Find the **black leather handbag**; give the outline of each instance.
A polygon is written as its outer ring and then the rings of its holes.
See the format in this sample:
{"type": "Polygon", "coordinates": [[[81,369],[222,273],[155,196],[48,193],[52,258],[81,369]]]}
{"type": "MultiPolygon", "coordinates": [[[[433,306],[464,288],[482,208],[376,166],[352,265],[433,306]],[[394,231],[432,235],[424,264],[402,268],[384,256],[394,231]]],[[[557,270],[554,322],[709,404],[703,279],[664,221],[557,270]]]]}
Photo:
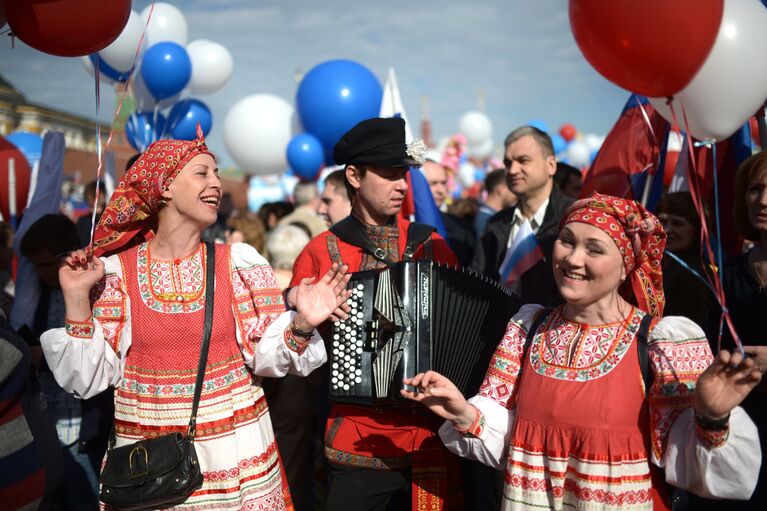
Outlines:
{"type": "Polygon", "coordinates": [[[105,465],[100,476],[100,501],[114,509],[128,511],[168,507],[182,503],[196,490],[202,486],[203,479],[194,445],[196,418],[206,366],[212,327],[215,263],[215,246],[207,242],[205,314],[203,341],[200,354],[192,411],[186,436],[180,433],[167,434],[156,438],[143,440],[117,448],[114,447],[114,428],[105,465]]]}

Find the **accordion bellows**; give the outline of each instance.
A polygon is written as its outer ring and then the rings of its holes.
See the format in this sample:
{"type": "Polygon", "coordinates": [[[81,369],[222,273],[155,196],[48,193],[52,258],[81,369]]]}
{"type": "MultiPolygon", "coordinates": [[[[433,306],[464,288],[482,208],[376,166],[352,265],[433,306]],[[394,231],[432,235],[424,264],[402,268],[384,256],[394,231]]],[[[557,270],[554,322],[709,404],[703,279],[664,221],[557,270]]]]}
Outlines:
{"type": "Polygon", "coordinates": [[[349,301],[351,312],[349,319],[333,324],[330,342],[330,394],[333,401],[362,405],[379,406],[403,402],[398,390],[404,388],[403,379],[432,369],[450,379],[465,396],[473,395],[478,389],[490,359],[515,309],[516,299],[510,292],[496,282],[468,271],[439,265],[430,261],[399,262],[387,268],[354,273],[347,286],[353,291],[349,301]]]}

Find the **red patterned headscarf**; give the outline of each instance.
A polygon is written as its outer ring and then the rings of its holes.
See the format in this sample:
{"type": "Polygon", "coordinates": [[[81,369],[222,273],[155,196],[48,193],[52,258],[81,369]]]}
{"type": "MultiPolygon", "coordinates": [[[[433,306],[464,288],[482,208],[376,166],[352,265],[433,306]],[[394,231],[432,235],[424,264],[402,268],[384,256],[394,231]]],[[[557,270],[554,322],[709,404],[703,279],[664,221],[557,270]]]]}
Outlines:
{"type": "Polygon", "coordinates": [[[662,275],[661,262],[666,242],[666,234],[657,218],[636,201],[596,193],[589,198],[579,200],[572,204],[560,222],[560,229],[570,222],[581,222],[597,227],[607,234],[614,240],[620,251],[626,272],[626,280],[619,290],[622,297],[644,311],[656,317],[662,317],[665,301],[662,275]]]}
{"type": "Polygon", "coordinates": [[[107,255],[123,250],[152,238],[157,226],[157,217],[163,192],[166,191],[183,167],[194,157],[201,154],[208,154],[212,156],[205,143],[202,131],[197,125],[197,139],[192,141],[180,140],[160,140],[153,143],[146,149],[126,173],[112,195],[95,230],[93,244],[94,254],[98,256],[107,255]]]}

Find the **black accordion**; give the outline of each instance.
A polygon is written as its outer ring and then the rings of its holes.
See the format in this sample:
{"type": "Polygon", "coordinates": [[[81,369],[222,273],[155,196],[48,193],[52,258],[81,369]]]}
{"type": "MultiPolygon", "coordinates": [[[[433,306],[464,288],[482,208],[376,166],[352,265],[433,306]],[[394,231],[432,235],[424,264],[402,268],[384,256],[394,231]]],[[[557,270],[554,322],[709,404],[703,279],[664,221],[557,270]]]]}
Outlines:
{"type": "Polygon", "coordinates": [[[330,394],[333,401],[361,405],[379,406],[401,404],[404,400],[399,391],[404,387],[403,378],[410,378],[421,372],[434,370],[450,379],[465,396],[473,395],[478,390],[490,359],[517,304],[514,296],[498,283],[468,271],[440,265],[427,260],[396,263],[384,269],[353,273],[347,288],[353,290],[348,302],[352,310],[348,319],[333,324],[329,342],[330,394]]]}

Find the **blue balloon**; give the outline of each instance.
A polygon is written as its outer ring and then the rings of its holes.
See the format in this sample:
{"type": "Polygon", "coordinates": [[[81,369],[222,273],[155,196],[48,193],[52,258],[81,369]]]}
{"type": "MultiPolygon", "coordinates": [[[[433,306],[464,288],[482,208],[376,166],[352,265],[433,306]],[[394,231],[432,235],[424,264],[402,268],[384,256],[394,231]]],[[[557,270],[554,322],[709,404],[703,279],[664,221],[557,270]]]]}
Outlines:
{"type": "Polygon", "coordinates": [[[205,136],[210,132],[212,125],[212,115],[210,109],[203,102],[196,99],[185,99],[178,102],[173,106],[168,114],[166,125],[167,131],[171,138],[183,140],[194,140],[197,138],[196,129],[198,122],[205,136]]]}
{"type": "Polygon", "coordinates": [[[317,137],[324,149],[327,161],[332,162],[332,151],[341,136],[359,122],[379,115],[383,89],[374,74],[359,63],[348,60],[331,60],[316,66],[305,75],[297,91],[296,102],[298,112],[305,131],[317,137]]]}
{"type": "Polygon", "coordinates": [[[321,142],[314,136],[310,134],[299,134],[292,139],[287,147],[286,154],[288,162],[295,175],[306,181],[314,181],[324,162],[324,154],[321,142]]]}
{"type": "Polygon", "coordinates": [[[4,137],[10,142],[24,155],[31,169],[40,159],[42,150],[43,142],[42,137],[36,134],[28,132],[18,131],[4,137]]]}
{"type": "Polygon", "coordinates": [[[527,122],[526,125],[534,127],[546,133],[550,133],[549,132],[548,126],[545,121],[538,119],[532,119],[527,122]]]}
{"type": "Polygon", "coordinates": [[[555,155],[559,154],[565,151],[567,147],[567,141],[559,134],[557,133],[553,135],[552,134],[551,139],[555,155]]]}
{"type": "Polygon", "coordinates": [[[176,43],[167,41],[155,44],[146,50],[142,60],[141,73],[145,84],[150,93],[159,100],[174,96],[186,87],[191,77],[191,61],[185,49],[176,43]]]}
{"type": "Polygon", "coordinates": [[[158,112],[134,112],[127,118],[125,126],[125,133],[127,141],[137,150],[142,152],[153,142],[162,138],[166,124],[166,120],[164,116],[158,112]]]}
{"type": "Polygon", "coordinates": [[[131,73],[130,70],[126,72],[121,72],[115,69],[108,64],[97,54],[91,54],[89,57],[94,67],[94,73],[97,68],[101,74],[115,81],[123,83],[129,79],[131,73]]]}
{"type": "Polygon", "coordinates": [[[599,152],[599,148],[592,150],[592,152],[590,154],[590,163],[593,163],[599,152]]]}

